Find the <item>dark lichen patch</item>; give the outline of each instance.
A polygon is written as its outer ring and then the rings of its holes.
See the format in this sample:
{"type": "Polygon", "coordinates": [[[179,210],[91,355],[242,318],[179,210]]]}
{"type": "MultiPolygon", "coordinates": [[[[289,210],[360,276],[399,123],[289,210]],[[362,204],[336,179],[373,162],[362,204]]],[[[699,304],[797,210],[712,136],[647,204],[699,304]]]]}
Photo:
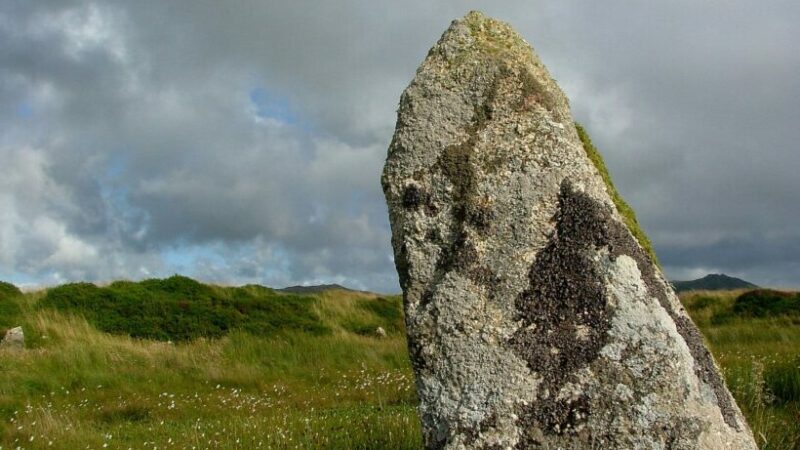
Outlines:
{"type": "Polygon", "coordinates": [[[452,245],[449,252],[449,260],[447,263],[448,266],[457,270],[461,270],[465,271],[476,264],[479,256],[475,246],[466,232],[462,232],[452,245]]]}
{"type": "Polygon", "coordinates": [[[488,298],[493,299],[494,297],[494,290],[501,280],[490,268],[483,266],[475,267],[470,270],[468,274],[469,279],[477,286],[480,286],[486,290],[488,298]]]}
{"type": "Polygon", "coordinates": [[[489,230],[493,221],[495,220],[495,211],[487,204],[479,204],[475,203],[468,206],[465,219],[475,230],[485,232],[489,230]]]}
{"type": "Polygon", "coordinates": [[[423,210],[428,216],[432,216],[438,213],[438,209],[433,200],[432,195],[415,184],[410,184],[404,189],[402,197],[402,204],[405,209],[415,211],[424,206],[423,210]]]}
{"type": "MultiPolygon", "coordinates": [[[[580,427],[580,422],[589,412],[590,404],[583,401],[569,402],[555,399],[560,389],[577,370],[588,365],[598,357],[600,350],[607,342],[613,312],[606,299],[603,280],[589,254],[595,248],[608,248],[612,260],[621,255],[629,255],[637,264],[650,296],[656,297],[675,322],[680,334],[686,342],[695,361],[695,372],[701,380],[711,386],[717,397],[718,405],[727,424],[738,429],[736,414],[729,396],[697,329],[689,319],[673,310],[663,284],[658,279],[654,265],[624,225],[614,220],[608,207],[582,193],[574,191],[567,180],[561,186],[555,229],[550,241],[538,255],[529,273],[530,287],[516,299],[517,318],[523,322],[509,342],[510,347],[527,362],[529,367],[542,375],[543,383],[537,403],[521,410],[520,423],[527,429],[538,429],[547,434],[575,433],[580,427]],[[576,339],[579,330],[584,339],[576,339]]],[[[530,439],[520,443],[524,446],[534,443],[530,439]]]]}
{"type": "MultiPolygon", "coordinates": [[[[476,445],[477,441],[481,434],[497,426],[497,415],[493,412],[476,426],[467,428],[463,428],[459,434],[463,436],[463,443],[470,448],[476,448],[476,445]]],[[[478,448],[488,448],[486,447],[477,447],[478,448]]]]}
{"type": "Polygon", "coordinates": [[[435,228],[431,228],[426,231],[425,236],[425,240],[429,242],[438,243],[440,243],[441,237],[439,231],[435,228]]]}
{"type": "Polygon", "coordinates": [[[413,370],[417,373],[428,373],[431,367],[427,360],[423,351],[423,348],[418,339],[407,339],[407,346],[413,370]]]}
{"type": "Polygon", "coordinates": [[[538,255],[529,272],[530,288],[523,292],[515,302],[517,317],[522,322],[520,328],[509,341],[510,348],[527,362],[528,366],[543,377],[540,396],[535,404],[523,409],[520,419],[525,428],[538,428],[549,434],[574,433],[588,413],[588,401],[569,402],[555,399],[560,389],[577,370],[588,365],[598,357],[600,349],[605,345],[613,311],[606,298],[603,280],[589,256],[592,248],[606,246],[609,240],[608,225],[611,220],[607,209],[584,194],[575,192],[566,180],[561,187],[558,211],[555,216],[556,226],[550,241],[538,255]],[[579,333],[586,339],[577,339],[579,333]]]}
{"type": "Polygon", "coordinates": [[[432,289],[427,289],[421,294],[420,299],[420,306],[424,306],[428,304],[433,300],[434,292],[432,289]]]}
{"type": "Polygon", "coordinates": [[[406,292],[408,286],[409,274],[408,248],[405,242],[403,242],[398,245],[393,245],[394,249],[398,249],[395,261],[396,271],[397,269],[400,285],[404,292],[406,292]]]}
{"type": "Polygon", "coordinates": [[[423,201],[423,194],[418,186],[411,184],[404,189],[402,200],[403,207],[407,209],[416,210],[423,201]]]}
{"type": "MultiPolygon", "coordinates": [[[[612,219],[607,208],[584,194],[574,192],[566,182],[562,185],[554,240],[542,251],[531,271],[531,288],[520,297],[517,306],[524,321],[539,326],[533,319],[537,310],[553,318],[560,318],[552,313],[559,311],[547,305],[554,301],[545,301],[542,306],[527,306],[534,310],[526,314],[525,305],[535,305],[531,300],[553,296],[565,304],[570,304],[575,296],[574,287],[574,269],[569,267],[569,251],[565,251],[565,256],[560,263],[551,262],[553,247],[558,240],[566,240],[573,249],[589,244],[599,247],[608,247],[611,259],[624,255],[631,257],[636,263],[649,294],[657,299],[675,323],[679,333],[686,343],[694,360],[694,370],[699,379],[710,386],[716,395],[717,404],[727,425],[739,430],[736,411],[729,394],[698,329],[685,314],[681,314],[671,306],[664,283],[659,280],[654,263],[624,225],[612,219]],[[544,274],[534,275],[535,270],[543,270],[544,274]],[[553,266],[565,272],[553,271],[553,266]]],[[[529,363],[534,362],[546,369],[554,367],[561,369],[570,367],[548,359],[542,349],[531,349],[524,351],[532,358],[529,363]]],[[[548,345],[553,340],[549,336],[544,339],[536,335],[528,338],[534,346],[548,345]]],[[[584,269],[592,276],[582,281],[600,283],[591,263],[584,269]]],[[[584,357],[592,353],[588,348],[577,354],[584,357]]],[[[526,331],[520,331],[518,339],[522,345],[526,331]]],[[[606,319],[598,318],[596,324],[604,326],[606,319]]],[[[576,264],[580,267],[581,261],[573,260],[571,264],[576,264]]],[[[603,335],[598,335],[599,340],[603,340],[603,335]]],[[[590,336],[589,341],[597,340],[590,336]]],[[[538,322],[546,321],[543,317],[538,322]]]]}
{"type": "Polygon", "coordinates": [[[696,446],[697,440],[702,432],[702,427],[699,420],[694,418],[683,418],[678,420],[669,422],[663,421],[658,421],[652,425],[650,430],[651,434],[658,436],[658,440],[664,445],[664,450],[673,450],[691,448],[696,446]]]}
{"type": "Polygon", "coordinates": [[[431,216],[435,216],[439,211],[439,207],[433,201],[431,196],[426,197],[427,201],[425,204],[425,211],[426,215],[431,216]]]}
{"type": "Polygon", "coordinates": [[[506,447],[498,443],[484,443],[477,447],[476,450],[504,450],[506,447]]]}
{"type": "MultiPolygon", "coordinates": [[[[521,417],[518,423],[522,432],[516,445],[515,449],[582,448],[625,448],[617,443],[617,436],[611,433],[611,429],[594,429],[590,431],[583,424],[591,411],[590,401],[585,395],[570,403],[565,400],[554,401],[541,408],[522,411],[528,414],[521,417]],[[553,442],[552,435],[566,436],[568,440],[575,439],[581,442],[580,446],[561,447],[553,442]]],[[[558,437],[554,440],[558,443],[558,437]]]]}
{"type": "Polygon", "coordinates": [[[582,395],[575,400],[565,399],[547,402],[544,408],[538,408],[533,413],[538,423],[543,424],[545,429],[552,430],[559,434],[575,433],[588,416],[591,410],[589,401],[585,395],[582,395]]]}
{"type": "MultiPolygon", "coordinates": [[[[500,77],[502,75],[496,75],[490,87],[485,90],[482,101],[477,101],[473,107],[473,127],[477,130],[483,129],[486,125],[494,116],[494,103],[497,96],[500,77]]],[[[502,74],[503,70],[501,65],[500,74],[502,74]]]]}
{"type": "Polygon", "coordinates": [[[454,187],[453,199],[454,207],[459,210],[463,221],[464,207],[465,203],[469,201],[470,196],[474,194],[477,178],[476,169],[474,163],[474,149],[477,139],[476,131],[470,130],[469,138],[460,143],[448,146],[442,153],[436,165],[454,187]]]}
{"type": "Polygon", "coordinates": [[[493,429],[496,429],[498,425],[498,418],[497,414],[493,412],[476,426],[462,429],[459,434],[463,436],[463,443],[467,448],[475,450],[501,450],[505,448],[502,444],[496,443],[479,442],[480,437],[484,434],[493,429]]]}

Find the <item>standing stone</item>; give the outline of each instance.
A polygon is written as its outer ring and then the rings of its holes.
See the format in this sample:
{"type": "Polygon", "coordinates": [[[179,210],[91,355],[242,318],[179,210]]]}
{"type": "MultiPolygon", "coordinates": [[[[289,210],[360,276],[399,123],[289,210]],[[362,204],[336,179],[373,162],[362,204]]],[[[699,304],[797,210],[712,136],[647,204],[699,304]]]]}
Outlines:
{"type": "Polygon", "coordinates": [[[6,332],[4,337],[0,343],[0,347],[4,348],[17,349],[24,349],[24,333],[22,327],[16,327],[11,329],[6,332]]]}
{"type": "Polygon", "coordinates": [[[572,119],[567,100],[528,44],[507,25],[474,12],[453,23],[431,50],[401,98],[395,134],[389,150],[382,181],[389,208],[395,261],[403,290],[409,348],[416,377],[425,442],[428,448],[469,449],[541,448],[548,449],[757,449],[751,433],[698,332],[659,270],[625,224],[600,173],[587,156],[572,119]]]}

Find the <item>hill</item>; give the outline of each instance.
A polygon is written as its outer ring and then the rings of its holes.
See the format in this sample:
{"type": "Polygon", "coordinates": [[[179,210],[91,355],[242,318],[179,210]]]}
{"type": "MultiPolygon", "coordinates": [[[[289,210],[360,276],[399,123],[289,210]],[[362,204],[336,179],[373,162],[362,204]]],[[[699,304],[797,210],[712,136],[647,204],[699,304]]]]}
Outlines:
{"type": "Polygon", "coordinates": [[[722,274],[709,274],[702,278],[688,281],[673,281],[672,283],[677,293],[695,290],[706,290],[713,291],[726,290],[747,289],[758,288],[758,286],[749,282],[722,274]]]}
{"type": "Polygon", "coordinates": [[[322,293],[327,291],[336,290],[350,292],[361,292],[347,288],[338,284],[323,284],[321,285],[299,286],[301,285],[287,287],[280,289],[276,289],[276,291],[281,292],[306,295],[322,293]]]}

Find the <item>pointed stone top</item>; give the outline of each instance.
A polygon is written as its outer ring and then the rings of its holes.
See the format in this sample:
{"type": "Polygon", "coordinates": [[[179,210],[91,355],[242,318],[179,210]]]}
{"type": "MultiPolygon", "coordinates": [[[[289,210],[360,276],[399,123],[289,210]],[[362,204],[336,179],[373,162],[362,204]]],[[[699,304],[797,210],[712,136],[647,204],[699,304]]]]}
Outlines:
{"type": "Polygon", "coordinates": [[[474,39],[475,49],[497,56],[514,56],[523,61],[531,60],[531,49],[529,44],[507,23],[489,17],[478,11],[472,11],[460,19],[454,20],[450,27],[445,33],[443,38],[447,37],[453,30],[463,26],[467,28],[472,39],[474,39]]]}
{"type": "Polygon", "coordinates": [[[520,101],[512,104],[514,111],[524,113],[538,105],[545,107],[553,119],[560,122],[572,122],[568,101],[532,48],[509,24],[489,17],[478,11],[471,11],[464,17],[453,21],[438,41],[430,50],[425,60],[418,70],[412,85],[420,85],[429,88],[435,86],[462,92],[477,109],[489,111],[497,94],[517,97],[520,101]],[[501,79],[518,80],[513,92],[500,92],[497,81],[501,79]]]}
{"type": "Polygon", "coordinates": [[[450,26],[443,34],[436,46],[431,49],[434,54],[438,48],[450,50],[446,55],[451,61],[456,58],[456,62],[469,62],[489,58],[504,65],[525,64],[542,65],[538,58],[532,51],[531,47],[509,24],[484,15],[478,11],[472,11],[464,17],[453,21],[450,26]]]}

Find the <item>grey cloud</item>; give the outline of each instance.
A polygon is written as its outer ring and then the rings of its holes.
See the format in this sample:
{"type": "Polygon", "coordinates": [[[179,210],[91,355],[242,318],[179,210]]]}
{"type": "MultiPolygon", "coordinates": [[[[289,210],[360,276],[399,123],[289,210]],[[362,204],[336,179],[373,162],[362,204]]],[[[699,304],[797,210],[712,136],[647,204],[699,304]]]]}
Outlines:
{"type": "Polygon", "coordinates": [[[800,236],[791,232],[800,215],[795,202],[798,131],[793,119],[800,94],[800,57],[794,52],[800,8],[793,3],[709,2],[632,3],[628,2],[411,2],[381,4],[366,1],[322,2],[266,2],[252,0],[234,4],[209,2],[5,2],[0,14],[0,157],[7,163],[0,168],[0,271],[44,279],[100,279],[165,275],[177,270],[217,282],[262,282],[275,285],[330,281],[389,292],[399,289],[392,264],[387,220],[378,178],[392,131],[397,100],[420,61],[450,20],[475,7],[512,23],[533,45],[570,96],[576,117],[583,122],[604,154],[620,190],[635,207],[669,274],[678,277],[707,268],[795,286],[800,236]],[[285,116],[259,117],[250,93],[259,89],[285,102],[285,116]]]}

